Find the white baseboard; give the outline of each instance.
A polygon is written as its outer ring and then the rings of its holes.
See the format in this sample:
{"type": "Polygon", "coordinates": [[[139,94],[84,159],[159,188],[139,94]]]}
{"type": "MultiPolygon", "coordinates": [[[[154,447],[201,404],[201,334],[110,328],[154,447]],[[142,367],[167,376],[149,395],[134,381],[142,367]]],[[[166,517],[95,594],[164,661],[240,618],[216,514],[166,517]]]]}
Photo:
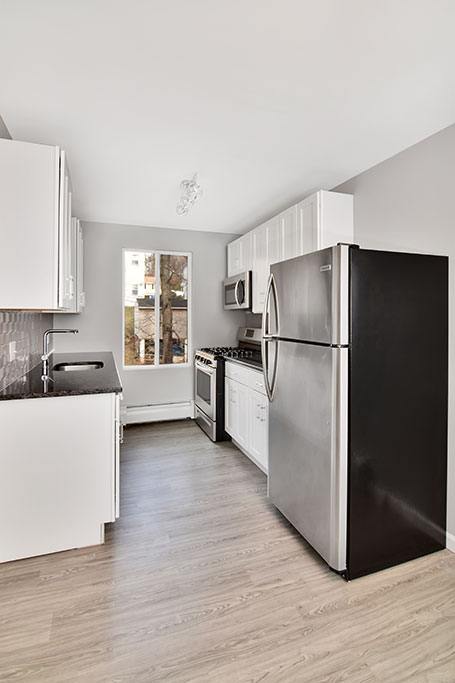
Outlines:
{"type": "Polygon", "coordinates": [[[455,535],[448,532],[447,531],[446,544],[448,549],[454,553],[455,553],[455,535]]]}
{"type": "Polygon", "coordinates": [[[164,404],[155,404],[144,406],[136,406],[126,407],[122,412],[122,420],[123,424],[130,424],[183,419],[194,417],[194,406],[192,401],[187,402],[164,404]]]}

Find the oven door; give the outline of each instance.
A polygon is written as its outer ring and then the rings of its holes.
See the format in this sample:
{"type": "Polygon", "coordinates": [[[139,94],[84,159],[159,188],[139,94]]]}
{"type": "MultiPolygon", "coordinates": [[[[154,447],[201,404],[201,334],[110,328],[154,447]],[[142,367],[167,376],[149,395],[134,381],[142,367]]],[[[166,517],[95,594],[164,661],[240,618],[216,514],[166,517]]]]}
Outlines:
{"type": "Polygon", "coordinates": [[[224,281],[223,290],[223,298],[224,308],[228,310],[233,309],[248,309],[251,305],[251,274],[249,270],[245,273],[229,278],[224,281]]]}
{"type": "Polygon", "coordinates": [[[216,414],[216,368],[208,366],[196,361],[195,364],[195,403],[210,419],[215,420],[216,414]]]}

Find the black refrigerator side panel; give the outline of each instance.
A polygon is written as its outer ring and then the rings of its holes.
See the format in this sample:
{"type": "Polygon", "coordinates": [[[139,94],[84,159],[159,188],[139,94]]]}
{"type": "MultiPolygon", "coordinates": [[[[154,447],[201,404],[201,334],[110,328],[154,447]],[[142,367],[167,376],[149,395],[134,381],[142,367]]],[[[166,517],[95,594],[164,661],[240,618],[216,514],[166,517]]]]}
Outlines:
{"type": "Polygon", "coordinates": [[[448,339],[448,259],[444,257],[353,249],[350,253],[351,340],[350,359],[348,530],[348,578],[353,578],[418,557],[445,547],[447,463],[448,339]]]}

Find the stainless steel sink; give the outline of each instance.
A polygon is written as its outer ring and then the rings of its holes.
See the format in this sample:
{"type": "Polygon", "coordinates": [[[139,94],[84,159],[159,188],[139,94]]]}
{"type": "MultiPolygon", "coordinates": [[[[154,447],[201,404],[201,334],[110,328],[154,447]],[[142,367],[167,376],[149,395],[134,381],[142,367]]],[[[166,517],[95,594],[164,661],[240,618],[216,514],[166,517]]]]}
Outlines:
{"type": "Polygon", "coordinates": [[[64,362],[56,364],[53,368],[54,371],[62,371],[66,372],[75,371],[83,371],[100,369],[104,367],[104,363],[100,361],[83,361],[79,362],[70,363],[64,362]]]}

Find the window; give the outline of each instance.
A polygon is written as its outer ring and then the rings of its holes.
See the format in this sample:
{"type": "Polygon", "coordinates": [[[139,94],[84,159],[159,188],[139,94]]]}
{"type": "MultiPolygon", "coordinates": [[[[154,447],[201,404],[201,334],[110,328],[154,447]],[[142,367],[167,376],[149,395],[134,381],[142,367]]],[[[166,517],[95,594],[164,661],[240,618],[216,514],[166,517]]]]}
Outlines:
{"type": "Polygon", "coordinates": [[[129,367],[187,364],[189,356],[189,324],[190,254],[128,251],[124,250],[124,365],[129,367]]]}

